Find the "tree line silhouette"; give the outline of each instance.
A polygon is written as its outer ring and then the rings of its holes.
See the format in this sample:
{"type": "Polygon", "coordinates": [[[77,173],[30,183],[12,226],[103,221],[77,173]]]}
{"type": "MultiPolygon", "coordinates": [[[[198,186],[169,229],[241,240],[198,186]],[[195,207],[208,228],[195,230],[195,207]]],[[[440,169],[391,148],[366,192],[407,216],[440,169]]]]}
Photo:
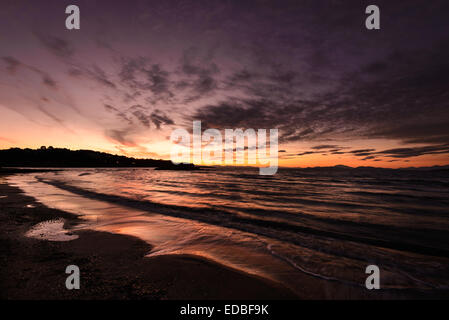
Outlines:
{"type": "Polygon", "coordinates": [[[39,149],[29,149],[13,148],[0,150],[0,167],[40,167],[56,168],[71,167],[153,167],[157,169],[176,170],[190,170],[198,168],[191,164],[184,164],[174,165],[171,161],[154,159],[140,159],[89,150],[71,150],[64,148],[43,147],[39,149]]]}

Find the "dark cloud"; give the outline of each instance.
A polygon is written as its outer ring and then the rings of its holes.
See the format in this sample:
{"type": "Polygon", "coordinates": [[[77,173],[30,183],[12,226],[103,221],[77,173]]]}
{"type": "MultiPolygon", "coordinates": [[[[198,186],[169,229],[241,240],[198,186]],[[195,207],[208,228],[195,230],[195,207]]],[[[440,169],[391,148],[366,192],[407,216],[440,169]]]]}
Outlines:
{"type": "Polygon", "coordinates": [[[10,56],[7,56],[2,58],[3,60],[6,64],[6,70],[7,70],[9,74],[13,75],[18,69],[18,68],[22,67],[26,70],[28,70],[37,74],[41,76],[42,78],[42,83],[49,87],[53,88],[57,88],[57,85],[55,80],[47,73],[31,65],[26,64],[21,62],[15,58],[10,56]]]}
{"type": "Polygon", "coordinates": [[[119,109],[108,104],[103,105],[107,111],[113,113],[120,119],[124,120],[125,124],[134,125],[134,121],[130,119],[133,117],[146,128],[150,128],[152,123],[158,131],[162,125],[173,125],[174,121],[170,118],[162,111],[158,109],[151,111],[151,109],[140,105],[134,105],[130,107],[125,109],[124,111],[120,111],[119,109]]]}
{"type": "Polygon", "coordinates": [[[119,143],[124,146],[133,147],[137,146],[136,142],[131,138],[130,139],[130,134],[132,130],[126,129],[119,129],[121,130],[115,129],[109,129],[105,131],[107,137],[114,141],[119,143]]]}
{"type": "Polygon", "coordinates": [[[79,77],[83,75],[83,73],[80,69],[75,67],[71,67],[68,71],[68,74],[71,76],[75,77],[79,77]]]}
{"type": "Polygon", "coordinates": [[[444,154],[449,153],[449,144],[443,144],[441,145],[430,145],[417,147],[397,148],[378,151],[375,149],[370,149],[356,150],[345,152],[334,152],[331,154],[352,154],[359,157],[363,157],[362,160],[367,160],[374,159],[378,157],[404,158],[416,157],[419,156],[435,154],[444,154]]]}
{"type": "Polygon", "coordinates": [[[74,54],[74,50],[72,46],[65,40],[61,38],[50,35],[42,35],[44,34],[35,33],[35,35],[41,42],[44,46],[54,54],[60,57],[66,58],[70,57],[74,54]]]}
{"type": "Polygon", "coordinates": [[[214,53],[212,49],[201,56],[200,51],[196,48],[190,48],[185,50],[182,56],[178,73],[181,79],[177,83],[177,89],[187,89],[187,96],[184,101],[188,103],[195,101],[206,95],[213,93],[218,87],[218,80],[214,77],[219,74],[220,70],[217,64],[213,61],[214,53]]]}
{"type": "Polygon", "coordinates": [[[151,120],[155,125],[158,130],[159,128],[160,130],[161,124],[168,125],[173,125],[174,123],[174,121],[168,117],[165,113],[157,109],[155,111],[151,113],[150,118],[151,120]]]}
{"type": "Polygon", "coordinates": [[[132,119],[131,121],[127,115],[116,108],[110,105],[106,104],[105,103],[104,107],[106,111],[114,113],[117,117],[121,119],[126,121],[129,124],[133,124],[132,119]]]}
{"type": "Polygon", "coordinates": [[[8,57],[3,57],[2,60],[6,63],[7,67],[7,71],[10,73],[15,73],[15,72],[20,65],[21,65],[20,61],[19,61],[13,57],[7,56],[8,57]]]}
{"type": "Polygon", "coordinates": [[[449,153],[449,144],[444,144],[442,145],[432,145],[420,147],[406,148],[399,148],[384,150],[376,153],[376,155],[380,155],[385,156],[396,158],[406,158],[419,156],[433,154],[442,154],[449,153]]]}
{"type": "Polygon", "coordinates": [[[137,90],[148,91],[157,96],[165,96],[159,98],[167,98],[173,96],[173,94],[168,87],[170,86],[169,79],[169,73],[162,68],[159,64],[151,64],[148,58],[140,57],[136,58],[129,58],[123,59],[121,69],[119,76],[122,82],[126,84],[130,89],[137,90]]]}
{"type": "Polygon", "coordinates": [[[202,95],[212,91],[217,88],[217,83],[213,77],[207,75],[205,76],[200,76],[194,83],[194,89],[198,95],[202,95]]]}
{"type": "Polygon", "coordinates": [[[297,156],[301,156],[306,155],[318,153],[319,152],[311,151],[307,151],[305,152],[304,152],[296,154],[297,156]]]}
{"type": "Polygon", "coordinates": [[[316,150],[330,149],[334,149],[338,147],[337,145],[316,145],[318,146],[311,147],[311,149],[316,150]]]}
{"type": "Polygon", "coordinates": [[[56,83],[49,75],[45,74],[43,77],[43,83],[48,86],[54,88],[58,87],[57,86],[56,83]]]}
{"type": "MultiPolygon", "coordinates": [[[[275,31],[280,33],[271,38],[268,31],[264,40],[254,45],[254,56],[255,66],[249,64],[234,72],[226,78],[225,88],[235,94],[229,94],[230,98],[198,108],[189,118],[200,120],[212,127],[278,128],[280,132],[280,142],[336,140],[341,139],[386,139],[406,143],[449,143],[449,47],[447,19],[438,12],[448,6],[442,1],[433,2],[432,9],[425,10],[419,15],[417,8],[423,6],[415,1],[405,4],[381,2],[380,6],[387,8],[382,20],[389,32],[367,33],[363,28],[363,16],[358,12],[361,6],[333,2],[320,8],[310,3],[292,5],[291,14],[301,8],[300,16],[304,18],[309,13],[303,22],[313,26],[313,33],[306,34],[289,27],[288,22],[275,31]],[[293,58],[295,54],[303,54],[297,65],[288,62],[285,56],[293,58]],[[397,15],[404,10],[410,13],[405,17],[397,15]],[[419,31],[411,33],[408,28],[412,25],[419,31]],[[445,28],[436,30],[436,24],[445,28]],[[243,98],[234,92],[244,93],[243,98]],[[319,17],[327,17],[318,23],[319,17]],[[271,40],[277,44],[270,47],[271,40]],[[276,51],[280,44],[283,50],[276,51]],[[278,36],[284,40],[281,45],[278,36]]],[[[290,23],[290,17],[284,9],[274,21],[281,17],[290,23]]],[[[357,153],[366,157],[372,150],[357,153]]],[[[332,150],[333,154],[342,154],[340,150],[332,150]]]]}
{"type": "Polygon", "coordinates": [[[210,76],[219,73],[220,71],[217,65],[212,61],[213,57],[213,52],[209,51],[206,55],[201,56],[197,48],[190,48],[185,50],[181,61],[181,65],[182,71],[185,75],[192,76],[210,76]]]}
{"type": "Polygon", "coordinates": [[[255,74],[245,69],[244,69],[236,72],[230,76],[229,77],[228,81],[230,82],[226,83],[231,86],[232,85],[236,84],[243,83],[253,80],[256,76],[255,74]]]}
{"type": "Polygon", "coordinates": [[[43,107],[39,105],[38,108],[41,112],[42,112],[47,116],[59,124],[61,125],[65,124],[63,123],[65,122],[58,117],[52,113],[47,110],[43,107]]]}
{"type": "Polygon", "coordinates": [[[87,68],[83,69],[82,73],[90,78],[95,81],[107,87],[114,89],[116,88],[116,86],[109,78],[101,67],[95,65],[91,68],[87,68]]]}
{"type": "Polygon", "coordinates": [[[136,110],[131,113],[146,127],[149,128],[150,126],[150,117],[142,111],[140,110],[136,110]]]}
{"type": "Polygon", "coordinates": [[[440,43],[439,50],[421,49],[406,60],[396,60],[395,56],[388,56],[390,68],[381,68],[376,72],[368,75],[363,72],[356,72],[346,76],[333,90],[326,93],[320,93],[309,99],[297,99],[297,93],[282,89],[283,81],[273,82],[269,85],[247,80],[244,84],[256,98],[234,98],[212,105],[207,105],[200,108],[193,114],[193,118],[204,121],[211,125],[225,127],[233,124],[237,126],[257,128],[280,128],[280,141],[285,142],[301,140],[320,140],[332,138],[384,139],[399,140],[405,143],[449,143],[449,64],[446,58],[449,54],[449,45],[440,43]]]}
{"type": "MultiPolygon", "coordinates": [[[[53,112],[49,110],[45,107],[39,104],[37,106],[38,111],[39,110],[58,125],[63,128],[67,131],[73,134],[76,134],[76,132],[71,129],[66,125],[65,121],[58,116],[53,112]]],[[[41,100],[48,103],[49,101],[44,98],[41,100]]]]}
{"type": "Polygon", "coordinates": [[[376,150],[374,149],[359,149],[357,150],[353,150],[348,152],[350,153],[357,154],[361,154],[368,153],[376,150]]]}

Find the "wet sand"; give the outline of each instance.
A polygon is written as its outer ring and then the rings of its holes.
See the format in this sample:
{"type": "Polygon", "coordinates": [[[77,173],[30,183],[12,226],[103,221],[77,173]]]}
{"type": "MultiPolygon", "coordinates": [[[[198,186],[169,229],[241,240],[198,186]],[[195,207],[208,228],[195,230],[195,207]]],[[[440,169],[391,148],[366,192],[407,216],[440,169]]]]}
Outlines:
{"type": "Polygon", "coordinates": [[[180,255],[171,255],[152,257],[144,257],[151,249],[147,243],[136,238],[104,232],[90,231],[77,231],[78,238],[70,241],[58,242],[34,239],[23,236],[31,227],[43,221],[61,218],[65,219],[65,228],[77,224],[80,220],[74,215],[61,211],[48,208],[22,193],[20,189],[7,185],[3,177],[7,172],[0,173],[0,299],[149,299],[153,300],[174,299],[295,299],[296,297],[291,291],[276,283],[240,272],[194,256],[180,255]],[[66,277],[65,268],[73,263],[81,270],[81,290],[67,290],[65,286],[66,277]]]}

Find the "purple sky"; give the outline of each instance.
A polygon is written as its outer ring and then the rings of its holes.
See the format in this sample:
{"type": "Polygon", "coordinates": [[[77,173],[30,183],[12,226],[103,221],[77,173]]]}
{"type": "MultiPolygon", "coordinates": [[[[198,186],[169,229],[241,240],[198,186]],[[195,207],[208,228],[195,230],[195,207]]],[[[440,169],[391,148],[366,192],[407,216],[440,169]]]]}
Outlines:
{"type": "Polygon", "coordinates": [[[130,155],[167,158],[170,150],[169,132],[178,127],[190,128],[193,120],[201,120],[204,127],[229,128],[279,128],[281,156],[285,165],[346,164],[398,166],[445,164],[449,150],[449,42],[448,1],[210,1],[1,1],[0,12],[0,147],[36,147],[43,145],[74,148],[86,148],[130,155]],[[365,28],[365,9],[368,4],[377,4],[381,11],[381,30],[370,31],[365,28]],[[77,3],[81,12],[81,30],[65,30],[65,6],[77,3]]]}

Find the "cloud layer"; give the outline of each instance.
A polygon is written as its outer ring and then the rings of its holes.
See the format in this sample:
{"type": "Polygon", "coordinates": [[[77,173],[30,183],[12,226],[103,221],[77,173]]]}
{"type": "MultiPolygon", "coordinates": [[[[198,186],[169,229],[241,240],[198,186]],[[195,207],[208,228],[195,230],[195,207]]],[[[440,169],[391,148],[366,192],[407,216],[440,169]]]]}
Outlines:
{"type": "Polygon", "coordinates": [[[400,160],[417,157],[448,154],[449,140],[449,26],[446,15],[449,8],[447,1],[433,0],[426,4],[414,0],[405,2],[377,1],[381,10],[381,31],[368,31],[364,26],[365,4],[358,1],[330,1],[281,1],[277,2],[251,1],[232,2],[212,1],[166,1],[158,3],[135,1],[133,6],[113,1],[106,6],[97,6],[87,1],[80,1],[83,22],[81,31],[70,32],[59,26],[60,21],[48,18],[64,12],[62,4],[51,1],[42,5],[42,11],[24,11],[12,2],[5,2],[0,9],[8,14],[0,23],[0,27],[11,31],[0,50],[1,81],[9,85],[0,87],[0,103],[39,124],[48,120],[75,133],[93,127],[120,148],[131,147],[143,148],[143,141],[165,141],[171,129],[181,126],[189,128],[193,120],[201,120],[204,128],[278,128],[284,157],[297,158],[316,155],[343,156],[366,161],[383,160],[400,160]],[[373,147],[370,141],[387,141],[384,146],[373,147]],[[24,23],[16,28],[13,17],[19,17],[24,23]],[[366,144],[351,145],[351,141],[366,141],[366,144]],[[79,120],[73,121],[73,112],[79,120]]]}

